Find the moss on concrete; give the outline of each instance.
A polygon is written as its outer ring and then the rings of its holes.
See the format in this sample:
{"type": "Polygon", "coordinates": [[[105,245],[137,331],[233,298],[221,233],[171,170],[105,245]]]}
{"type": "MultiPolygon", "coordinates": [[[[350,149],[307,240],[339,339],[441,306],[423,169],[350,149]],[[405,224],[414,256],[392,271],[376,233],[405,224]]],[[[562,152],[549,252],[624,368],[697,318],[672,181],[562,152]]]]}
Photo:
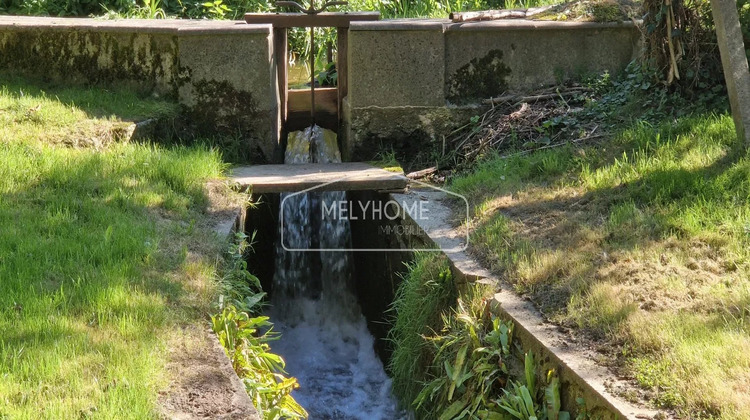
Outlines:
{"type": "Polygon", "coordinates": [[[170,35],[126,33],[107,33],[95,31],[65,30],[31,30],[7,31],[0,34],[0,68],[22,72],[28,75],[41,76],[53,80],[63,80],[67,83],[90,83],[107,85],[118,84],[126,84],[148,92],[154,92],[171,97],[176,97],[176,88],[173,82],[178,60],[175,37],[170,35]]]}
{"type": "Polygon", "coordinates": [[[468,103],[480,99],[498,95],[507,90],[508,85],[507,78],[511,72],[510,68],[503,62],[503,51],[496,49],[492,49],[483,58],[474,58],[467,64],[460,68],[448,78],[446,90],[448,100],[453,103],[468,103]]]}
{"type": "Polygon", "coordinates": [[[228,153],[240,161],[256,163],[267,163],[272,160],[274,142],[270,141],[270,114],[259,110],[257,100],[251,92],[237,89],[227,81],[203,80],[188,82],[193,91],[191,105],[183,106],[185,128],[195,136],[221,137],[224,148],[231,148],[228,153]]]}
{"type": "Polygon", "coordinates": [[[424,165],[433,165],[442,156],[443,136],[472,116],[481,112],[475,107],[403,107],[381,108],[369,107],[351,110],[344,130],[346,134],[344,141],[348,161],[367,161],[377,159],[382,152],[393,152],[406,171],[417,169],[422,169],[424,165]]]}

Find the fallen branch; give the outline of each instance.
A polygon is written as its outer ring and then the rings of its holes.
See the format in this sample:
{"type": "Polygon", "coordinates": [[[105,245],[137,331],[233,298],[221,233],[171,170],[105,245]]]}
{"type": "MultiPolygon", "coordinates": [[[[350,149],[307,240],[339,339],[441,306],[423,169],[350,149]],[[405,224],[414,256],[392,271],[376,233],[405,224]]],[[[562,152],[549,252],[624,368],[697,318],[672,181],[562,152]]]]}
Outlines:
{"type": "Polygon", "coordinates": [[[406,175],[407,178],[412,179],[420,179],[430,175],[436,172],[438,167],[435,166],[421,170],[412,172],[406,175]]]}
{"type": "Polygon", "coordinates": [[[485,10],[487,11],[465,12],[454,12],[450,13],[449,17],[454,23],[467,22],[484,21],[504,19],[512,18],[515,19],[521,19],[526,18],[527,15],[526,10],[485,10]]]}
{"type": "Polygon", "coordinates": [[[558,92],[527,96],[515,95],[505,95],[493,98],[486,99],[482,101],[483,104],[494,105],[509,102],[515,100],[519,103],[526,102],[533,102],[541,100],[552,99],[559,97],[574,96],[583,92],[591,91],[591,89],[583,87],[576,87],[574,88],[568,88],[564,91],[558,92]]]}

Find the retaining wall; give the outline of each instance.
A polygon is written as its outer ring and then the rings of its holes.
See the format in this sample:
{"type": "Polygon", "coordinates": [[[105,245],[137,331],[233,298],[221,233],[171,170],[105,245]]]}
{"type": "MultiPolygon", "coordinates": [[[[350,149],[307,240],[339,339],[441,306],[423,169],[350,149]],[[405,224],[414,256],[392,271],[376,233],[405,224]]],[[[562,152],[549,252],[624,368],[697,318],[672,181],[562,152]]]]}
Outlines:
{"type": "MultiPolygon", "coordinates": [[[[405,19],[351,23],[348,39],[348,95],[342,103],[343,125],[340,130],[345,160],[370,160],[384,148],[391,148],[403,157],[435,149],[445,133],[479,112],[480,101],[508,90],[521,91],[589,74],[620,73],[640,50],[640,34],[634,23],[589,23],[512,20],[455,24],[445,20],[405,19]]],[[[113,20],[0,16],[0,68],[72,82],[128,84],[138,89],[175,98],[183,105],[191,130],[199,134],[234,134],[253,163],[269,162],[279,155],[280,109],[271,26],[227,21],[154,20],[113,20]]]]}
{"type": "Polygon", "coordinates": [[[346,152],[351,160],[369,159],[378,148],[387,147],[408,154],[416,144],[423,148],[426,142],[441,142],[440,135],[478,112],[477,107],[481,100],[509,91],[522,91],[607,71],[612,74],[620,73],[640,50],[640,32],[632,22],[614,23],[562,22],[510,20],[453,24],[446,20],[404,20],[352,22],[349,34],[349,94],[344,103],[346,152]]]}
{"type": "Polygon", "coordinates": [[[257,162],[270,161],[277,143],[279,129],[278,94],[270,25],[248,25],[243,23],[223,21],[153,20],[108,20],[73,18],[51,18],[0,16],[0,69],[72,83],[122,84],[142,91],[176,99],[183,105],[191,129],[196,135],[222,133],[236,135],[257,162]]]}

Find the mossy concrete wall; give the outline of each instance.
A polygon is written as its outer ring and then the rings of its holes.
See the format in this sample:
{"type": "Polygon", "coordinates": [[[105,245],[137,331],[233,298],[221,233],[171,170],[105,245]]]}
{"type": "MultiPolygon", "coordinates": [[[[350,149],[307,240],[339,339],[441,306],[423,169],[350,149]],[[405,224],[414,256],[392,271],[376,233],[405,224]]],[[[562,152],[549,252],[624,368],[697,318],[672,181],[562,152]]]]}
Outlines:
{"type": "Polygon", "coordinates": [[[353,22],[350,28],[348,52],[349,66],[348,81],[349,93],[342,106],[344,113],[344,155],[351,159],[370,159],[382,148],[408,153],[411,148],[429,149],[429,143],[439,144],[452,127],[465,123],[468,117],[478,113],[482,100],[509,91],[528,91],[535,88],[606,71],[615,74],[621,72],[640,50],[640,33],[633,23],[593,23],[511,20],[454,24],[446,20],[425,20],[405,19],[373,22],[353,22]]]}
{"type": "Polygon", "coordinates": [[[255,25],[226,21],[151,20],[111,20],[1,16],[0,21],[0,69],[69,83],[114,84],[125,85],[143,92],[172,98],[183,105],[191,131],[197,135],[230,134],[238,139],[238,147],[246,148],[255,162],[270,161],[277,146],[279,129],[278,93],[276,81],[270,25],[255,25]]]}

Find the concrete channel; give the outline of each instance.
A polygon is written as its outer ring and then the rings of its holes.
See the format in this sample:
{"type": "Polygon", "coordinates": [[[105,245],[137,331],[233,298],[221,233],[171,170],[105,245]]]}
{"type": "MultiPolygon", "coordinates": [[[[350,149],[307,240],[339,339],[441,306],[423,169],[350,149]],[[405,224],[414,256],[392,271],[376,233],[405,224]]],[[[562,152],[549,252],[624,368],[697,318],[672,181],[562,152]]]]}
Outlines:
{"type": "MultiPolygon", "coordinates": [[[[544,369],[557,369],[562,386],[563,407],[574,411],[577,397],[585,398],[587,412],[595,418],[660,419],[667,418],[666,414],[632,404],[616,393],[626,382],[595,362],[596,355],[573,340],[556,326],[547,322],[532,303],[515,293],[510,285],[505,283],[481,266],[466,250],[467,233],[466,227],[456,223],[455,200],[451,203],[447,192],[436,188],[421,186],[413,183],[411,187],[398,192],[388,191],[367,190],[365,184],[348,193],[348,200],[355,203],[379,201],[400,203],[402,216],[396,220],[383,220],[379,223],[352,220],[352,248],[389,250],[385,252],[355,252],[355,266],[358,274],[356,293],[370,330],[374,337],[376,350],[385,362],[389,356],[384,340],[388,330],[384,313],[392,301],[407,262],[413,259],[412,249],[433,249],[446,255],[457,282],[475,282],[493,285],[498,290],[490,304],[494,312],[515,324],[516,336],[524,350],[533,350],[544,369]],[[421,219],[411,218],[407,209],[424,200],[430,202],[430,217],[421,219]]],[[[250,266],[257,268],[256,273],[271,294],[273,269],[267,262],[274,259],[274,247],[270,245],[278,239],[279,193],[273,192],[273,187],[264,184],[261,188],[265,193],[253,195],[256,205],[247,213],[239,214],[234,222],[228,221],[221,229],[225,232],[238,229],[256,233],[256,242],[266,245],[256,247],[256,253],[251,257],[250,266]]],[[[243,176],[236,178],[243,184],[253,183],[252,177],[243,176]]],[[[297,190],[308,187],[311,180],[307,179],[297,190]]],[[[391,178],[400,177],[405,184],[406,178],[401,175],[388,174],[391,178]]],[[[288,191],[289,183],[278,184],[288,191]]],[[[237,173],[247,175],[246,170],[237,173]]]]}

